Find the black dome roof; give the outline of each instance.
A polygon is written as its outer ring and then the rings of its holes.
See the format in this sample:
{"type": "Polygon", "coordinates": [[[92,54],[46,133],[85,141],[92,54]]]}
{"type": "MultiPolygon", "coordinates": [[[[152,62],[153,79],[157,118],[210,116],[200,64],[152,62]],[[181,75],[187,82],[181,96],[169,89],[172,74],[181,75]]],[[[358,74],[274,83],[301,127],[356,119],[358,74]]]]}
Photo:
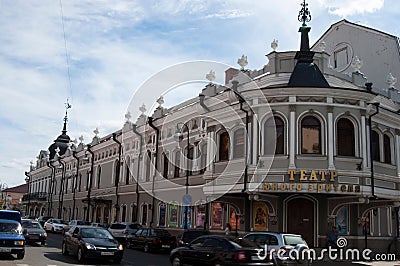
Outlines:
{"type": "Polygon", "coordinates": [[[71,141],[69,136],[67,134],[66,124],[67,120],[67,115],[64,119],[64,124],[62,132],[62,134],[58,136],[56,140],[54,140],[54,143],[50,145],[48,149],[50,153],[50,160],[54,159],[56,152],[57,147],[60,149],[59,154],[60,156],[65,154],[65,153],[68,148],[70,141],[71,141]]]}

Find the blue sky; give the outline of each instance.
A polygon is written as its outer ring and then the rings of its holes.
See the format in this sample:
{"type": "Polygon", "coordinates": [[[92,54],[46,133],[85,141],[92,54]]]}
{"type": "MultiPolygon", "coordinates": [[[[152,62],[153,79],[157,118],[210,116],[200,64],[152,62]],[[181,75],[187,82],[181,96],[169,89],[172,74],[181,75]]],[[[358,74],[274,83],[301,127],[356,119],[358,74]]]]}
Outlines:
{"type": "MultiPolygon", "coordinates": [[[[186,61],[199,60],[211,60],[238,67],[236,61],[243,54],[247,55],[250,69],[258,69],[267,63],[265,54],[271,52],[270,43],[274,38],[279,41],[278,51],[297,50],[299,46],[299,35],[297,31],[300,24],[297,20],[301,0],[263,1],[227,0],[223,1],[205,0],[124,1],[90,0],[61,1],[69,63],[70,82],[69,84],[60,1],[48,0],[0,0],[0,133],[0,183],[6,183],[9,187],[24,183],[24,172],[42,149],[46,150],[61,131],[66,99],[72,104],[69,114],[68,134],[73,139],[83,135],[87,144],[94,135],[93,130],[98,126],[101,137],[121,128],[129,102],[136,89],[152,75],[169,66],[186,61]]],[[[400,37],[400,2],[396,0],[309,0],[309,8],[312,14],[310,39],[311,44],[334,23],[344,18],[400,37]]],[[[202,88],[188,88],[182,96],[191,97],[197,96],[202,88]]],[[[172,93],[165,105],[172,105],[177,98],[172,93]]],[[[220,79],[224,73],[216,73],[220,79]]]]}

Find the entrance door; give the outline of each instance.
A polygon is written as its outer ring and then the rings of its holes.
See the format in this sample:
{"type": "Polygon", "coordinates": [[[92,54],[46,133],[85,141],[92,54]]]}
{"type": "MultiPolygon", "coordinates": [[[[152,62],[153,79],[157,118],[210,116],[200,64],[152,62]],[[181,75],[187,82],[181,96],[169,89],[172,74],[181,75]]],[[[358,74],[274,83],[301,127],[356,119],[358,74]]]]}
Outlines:
{"type": "Polygon", "coordinates": [[[314,246],[314,204],[311,200],[304,198],[296,198],[290,200],[287,204],[287,213],[286,217],[287,231],[288,233],[301,234],[311,248],[314,246]]]}

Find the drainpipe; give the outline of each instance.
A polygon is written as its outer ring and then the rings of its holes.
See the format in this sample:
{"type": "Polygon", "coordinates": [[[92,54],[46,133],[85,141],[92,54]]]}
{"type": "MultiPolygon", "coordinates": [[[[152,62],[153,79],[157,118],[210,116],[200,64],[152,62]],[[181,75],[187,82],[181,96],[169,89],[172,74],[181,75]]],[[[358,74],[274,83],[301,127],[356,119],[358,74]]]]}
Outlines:
{"type": "Polygon", "coordinates": [[[205,95],[201,93],[199,95],[199,102],[202,107],[208,112],[210,112],[210,109],[206,106],[204,102],[205,98],[205,95]]]}
{"type": "Polygon", "coordinates": [[[138,135],[140,139],[139,148],[139,152],[137,168],[136,188],[136,202],[137,206],[135,217],[136,222],[138,222],[139,203],[140,196],[139,193],[139,183],[140,165],[140,159],[142,152],[142,148],[143,138],[141,134],[137,131],[137,126],[136,124],[132,124],[133,132],[137,135],[138,135]]]}
{"type": "MultiPolygon", "coordinates": [[[[153,117],[148,117],[148,122],[151,128],[152,127],[156,132],[156,146],[155,165],[155,171],[159,170],[158,169],[158,155],[159,137],[159,130],[158,128],[154,126],[153,121],[154,120],[153,117]]],[[[156,173],[153,174],[152,187],[152,216],[150,224],[150,228],[151,227],[153,226],[154,218],[154,213],[155,205],[154,207],[155,202],[154,191],[155,181],[155,177],[156,173]]]]}
{"type": "Polygon", "coordinates": [[[115,217],[118,221],[119,211],[119,196],[118,192],[120,175],[121,157],[122,146],[121,142],[117,140],[117,136],[116,133],[113,133],[113,139],[118,145],[119,146],[118,151],[118,161],[116,177],[115,184],[116,189],[115,187],[116,202],[115,206],[116,210],[115,217]]]}
{"type": "Polygon", "coordinates": [[[94,167],[94,153],[91,149],[92,146],[89,144],[87,144],[87,150],[91,155],[91,160],[90,177],[88,181],[89,181],[87,185],[88,187],[87,200],[88,204],[85,221],[91,221],[90,216],[91,198],[91,194],[92,182],[94,167]]]}
{"type": "Polygon", "coordinates": [[[55,172],[55,168],[50,161],[47,161],[47,166],[52,169],[51,179],[50,182],[50,186],[48,198],[47,213],[48,216],[51,216],[52,208],[52,198],[54,186],[55,172]]]}
{"type": "Polygon", "coordinates": [[[60,185],[61,191],[59,195],[59,201],[58,214],[58,218],[61,219],[62,219],[62,212],[63,204],[64,188],[65,170],[65,163],[60,159],[59,158],[59,162],[62,166],[62,172],[61,181],[60,185]]]}
{"type": "Polygon", "coordinates": [[[73,157],[77,160],[76,175],[75,180],[74,178],[73,189],[73,206],[72,215],[72,219],[75,219],[75,215],[76,199],[76,188],[78,179],[79,171],[79,164],[80,162],[79,157],[76,156],[77,152],[75,151],[72,152],[73,157]]]}
{"type": "Polygon", "coordinates": [[[376,111],[372,114],[369,116],[368,121],[369,130],[370,140],[370,159],[371,163],[370,167],[371,175],[370,174],[371,182],[371,192],[372,196],[371,197],[375,199],[376,197],[375,193],[374,172],[373,152],[372,149],[372,138],[371,140],[372,134],[372,117],[378,114],[379,112],[379,107],[380,103],[379,102],[370,103],[376,107],[376,111]]]}

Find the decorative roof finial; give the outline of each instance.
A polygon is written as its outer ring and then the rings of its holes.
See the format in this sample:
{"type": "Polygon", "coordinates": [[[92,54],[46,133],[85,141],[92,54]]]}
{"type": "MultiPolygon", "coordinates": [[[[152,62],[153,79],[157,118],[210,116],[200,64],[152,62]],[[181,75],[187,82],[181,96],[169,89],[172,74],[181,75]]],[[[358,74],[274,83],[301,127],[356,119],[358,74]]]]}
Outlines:
{"type": "Polygon", "coordinates": [[[95,137],[98,137],[99,131],[97,127],[96,127],[94,131],[93,132],[95,135],[95,137]]]}
{"type": "Polygon", "coordinates": [[[271,48],[274,50],[272,51],[276,51],[276,49],[278,46],[278,40],[274,39],[271,43],[271,48]]]}
{"type": "Polygon", "coordinates": [[[311,21],[311,14],[308,8],[308,4],[303,0],[303,3],[301,3],[302,8],[299,12],[298,19],[299,22],[303,22],[302,27],[306,27],[308,25],[305,23],[311,21]]]}
{"type": "Polygon", "coordinates": [[[163,103],[164,105],[164,100],[163,96],[160,96],[157,100],[156,102],[160,105],[157,107],[161,108],[162,106],[163,103]]]}
{"type": "Polygon", "coordinates": [[[212,83],[216,78],[215,71],[211,70],[210,71],[210,72],[206,74],[206,78],[210,83],[211,85],[212,83]]]}
{"type": "Polygon", "coordinates": [[[397,82],[397,78],[393,77],[392,73],[389,73],[387,77],[387,81],[386,82],[389,86],[390,88],[394,88],[394,86],[397,82]]]}
{"type": "Polygon", "coordinates": [[[129,111],[125,114],[125,119],[126,117],[128,123],[129,121],[130,123],[131,115],[129,111]]]}
{"type": "Polygon", "coordinates": [[[247,56],[246,56],[243,54],[241,58],[239,58],[237,62],[239,65],[240,67],[241,65],[241,70],[244,70],[244,67],[248,65],[248,63],[247,56]]]}
{"type": "Polygon", "coordinates": [[[66,108],[65,115],[65,116],[63,120],[64,120],[64,124],[62,132],[64,134],[66,134],[67,130],[66,126],[68,119],[68,109],[70,109],[72,107],[70,103],[69,105],[68,99],[67,97],[67,100],[65,104],[65,110],[66,108]]]}

